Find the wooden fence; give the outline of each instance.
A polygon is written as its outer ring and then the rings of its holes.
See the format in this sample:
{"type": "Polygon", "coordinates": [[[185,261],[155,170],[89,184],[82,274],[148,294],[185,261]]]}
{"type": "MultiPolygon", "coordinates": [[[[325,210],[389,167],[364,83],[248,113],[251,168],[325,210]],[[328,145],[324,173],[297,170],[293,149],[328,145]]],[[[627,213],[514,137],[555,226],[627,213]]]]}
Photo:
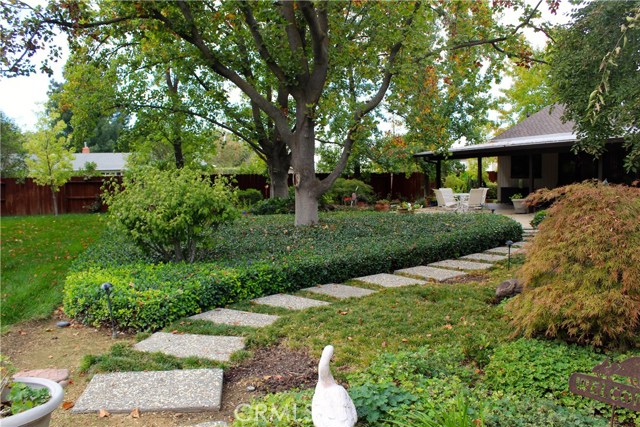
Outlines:
{"type": "MultiPolygon", "coordinates": [[[[0,216],[53,214],[52,196],[49,188],[35,184],[32,179],[18,180],[11,178],[2,178],[0,182],[0,216]]],[[[59,213],[84,213],[98,210],[105,211],[106,207],[100,204],[101,189],[104,182],[112,177],[97,177],[86,180],[82,177],[74,177],[61,188],[56,197],[59,213]]],[[[408,200],[413,200],[423,196],[425,183],[424,175],[416,173],[408,177],[403,174],[371,174],[368,180],[379,198],[400,198],[408,200]]],[[[267,178],[260,175],[234,175],[236,186],[240,189],[254,188],[260,191],[266,199],[269,193],[267,178]]],[[[327,176],[318,174],[319,179],[327,176]]]]}

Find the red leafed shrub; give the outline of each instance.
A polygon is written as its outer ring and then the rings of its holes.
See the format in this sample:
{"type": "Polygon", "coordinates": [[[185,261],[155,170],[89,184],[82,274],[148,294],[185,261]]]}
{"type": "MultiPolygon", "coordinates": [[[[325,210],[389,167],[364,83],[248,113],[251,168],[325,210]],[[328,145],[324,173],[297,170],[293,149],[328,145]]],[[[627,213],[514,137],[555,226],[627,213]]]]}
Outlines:
{"type": "Polygon", "coordinates": [[[614,347],[634,342],[640,331],[640,188],[584,182],[552,190],[542,190],[528,199],[533,203],[555,200],[528,251],[526,262],[517,274],[524,284],[523,293],[509,302],[505,309],[511,314],[516,333],[528,336],[541,335],[596,346],[614,347]]]}

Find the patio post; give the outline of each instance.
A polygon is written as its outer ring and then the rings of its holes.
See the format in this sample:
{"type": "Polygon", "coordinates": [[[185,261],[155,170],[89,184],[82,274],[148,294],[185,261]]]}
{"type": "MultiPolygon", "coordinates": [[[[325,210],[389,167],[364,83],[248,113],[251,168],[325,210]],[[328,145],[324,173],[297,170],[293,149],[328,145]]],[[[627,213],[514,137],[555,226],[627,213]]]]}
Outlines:
{"type": "Polygon", "coordinates": [[[477,174],[478,188],[483,187],[482,180],[482,169],[483,171],[482,164],[482,157],[478,157],[477,160],[477,174]]]}
{"type": "Polygon", "coordinates": [[[441,161],[439,158],[436,162],[436,188],[441,188],[442,186],[442,180],[441,161]]]}

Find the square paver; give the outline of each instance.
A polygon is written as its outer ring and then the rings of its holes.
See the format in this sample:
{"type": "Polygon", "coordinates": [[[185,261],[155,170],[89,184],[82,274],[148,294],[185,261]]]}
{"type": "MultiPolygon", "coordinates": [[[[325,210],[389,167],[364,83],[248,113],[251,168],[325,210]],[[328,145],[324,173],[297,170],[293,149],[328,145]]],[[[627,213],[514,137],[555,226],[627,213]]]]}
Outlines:
{"type": "MultiPolygon", "coordinates": [[[[491,254],[491,253],[496,254],[508,254],[509,252],[509,248],[506,246],[500,246],[502,247],[498,247],[490,249],[484,252],[491,254]]],[[[511,251],[513,252],[514,249],[512,247],[511,251]]]]}
{"type": "Polygon", "coordinates": [[[157,332],[148,338],[136,344],[134,348],[139,351],[148,352],[160,352],[178,357],[197,357],[220,361],[228,361],[232,353],[244,349],[244,338],[240,337],[185,334],[174,334],[162,332],[157,332]]]}
{"type": "Polygon", "coordinates": [[[368,289],[359,288],[357,287],[338,284],[327,284],[303,289],[305,291],[326,295],[341,299],[346,298],[357,298],[366,296],[375,293],[376,291],[368,289]]]}
{"type": "Polygon", "coordinates": [[[434,267],[441,267],[459,270],[485,270],[490,268],[494,265],[487,263],[483,263],[475,262],[460,260],[445,260],[429,264],[429,266],[434,267]]]}
{"type": "Polygon", "coordinates": [[[137,408],[142,412],[163,411],[186,412],[215,411],[220,410],[223,381],[223,371],[219,369],[193,369],[191,370],[157,371],[147,372],[126,372],[102,374],[96,374],[72,409],[73,413],[81,413],[98,412],[101,408],[113,413],[128,413],[137,408]]]}
{"type": "Polygon", "coordinates": [[[190,319],[199,320],[204,320],[219,324],[223,324],[235,326],[243,326],[259,328],[270,325],[278,319],[278,316],[265,314],[234,310],[223,308],[216,308],[216,309],[205,312],[189,317],[190,319]]]}
{"type": "Polygon", "coordinates": [[[408,274],[408,275],[417,276],[438,281],[443,281],[452,278],[466,275],[466,273],[459,271],[454,271],[445,269],[437,268],[426,266],[419,266],[398,270],[397,269],[396,273],[408,274]]]}
{"type": "Polygon", "coordinates": [[[303,310],[309,308],[324,306],[330,304],[327,302],[285,294],[277,294],[263,297],[252,300],[254,303],[283,308],[291,310],[303,310]]]}
{"type": "Polygon", "coordinates": [[[424,284],[425,282],[420,280],[414,279],[409,278],[397,275],[384,273],[356,278],[352,279],[381,286],[389,288],[408,286],[419,284],[424,284]]]}
{"type": "Polygon", "coordinates": [[[494,254],[480,253],[471,254],[461,257],[460,259],[475,261],[496,262],[508,259],[503,255],[494,254]]]}

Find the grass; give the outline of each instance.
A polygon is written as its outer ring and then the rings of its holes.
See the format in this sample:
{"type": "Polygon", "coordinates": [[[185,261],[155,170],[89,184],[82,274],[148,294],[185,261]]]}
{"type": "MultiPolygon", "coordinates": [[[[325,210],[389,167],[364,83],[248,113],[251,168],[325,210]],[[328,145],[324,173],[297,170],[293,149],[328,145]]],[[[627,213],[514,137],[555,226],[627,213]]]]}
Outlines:
{"type": "Polygon", "coordinates": [[[77,214],[48,216],[3,217],[1,223],[1,305],[0,324],[3,330],[10,325],[30,319],[47,317],[61,304],[66,273],[73,260],[92,242],[101,235],[104,226],[101,215],[77,214]]]}

